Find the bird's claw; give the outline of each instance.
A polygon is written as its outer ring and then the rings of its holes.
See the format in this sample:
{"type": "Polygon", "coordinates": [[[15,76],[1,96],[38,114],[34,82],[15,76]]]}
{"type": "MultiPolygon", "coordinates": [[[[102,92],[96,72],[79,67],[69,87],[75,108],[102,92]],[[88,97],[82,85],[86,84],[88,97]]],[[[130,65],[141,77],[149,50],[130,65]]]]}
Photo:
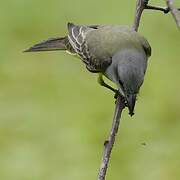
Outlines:
{"type": "Polygon", "coordinates": [[[122,96],[118,90],[116,90],[114,95],[115,101],[115,105],[118,97],[119,96],[120,96],[124,102],[124,104],[127,108],[127,102],[123,96],[122,96]]]}

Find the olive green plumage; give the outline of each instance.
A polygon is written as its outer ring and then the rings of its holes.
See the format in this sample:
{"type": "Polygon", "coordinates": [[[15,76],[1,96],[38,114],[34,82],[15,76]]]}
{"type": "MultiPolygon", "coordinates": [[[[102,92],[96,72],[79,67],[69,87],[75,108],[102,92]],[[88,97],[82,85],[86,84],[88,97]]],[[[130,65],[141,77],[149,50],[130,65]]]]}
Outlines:
{"type": "Polygon", "coordinates": [[[130,115],[133,115],[134,108],[136,100],[136,96],[143,82],[147,66],[147,62],[148,58],[151,54],[151,48],[147,40],[142,36],[138,33],[130,29],[126,26],[116,25],[105,25],[81,26],[68,23],[68,35],[61,38],[54,38],[35,45],[26,51],[27,52],[43,51],[58,50],[66,50],[73,54],[77,54],[85,64],[87,69],[91,72],[100,73],[100,77],[99,80],[100,84],[112,90],[121,94],[125,98],[127,105],[129,109],[130,115]],[[116,90],[104,83],[102,79],[102,74],[104,75],[115,83],[116,83],[118,90],[116,90]]]}
{"type": "Polygon", "coordinates": [[[87,32],[86,37],[86,42],[90,52],[94,56],[98,59],[104,58],[111,57],[118,51],[125,48],[135,48],[139,49],[143,48],[147,53],[150,57],[151,51],[151,49],[149,44],[146,39],[136,32],[131,30],[126,26],[122,26],[118,25],[112,26],[108,25],[110,26],[99,26],[99,28],[95,30],[87,32]]]}

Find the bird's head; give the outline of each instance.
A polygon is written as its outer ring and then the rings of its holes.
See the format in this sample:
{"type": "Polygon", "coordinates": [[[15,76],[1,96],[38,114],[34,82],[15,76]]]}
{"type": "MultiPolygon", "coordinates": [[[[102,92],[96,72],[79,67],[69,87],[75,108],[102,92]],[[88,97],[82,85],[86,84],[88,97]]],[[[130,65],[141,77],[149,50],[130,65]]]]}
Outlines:
{"type": "Polygon", "coordinates": [[[124,59],[126,60],[118,61],[117,72],[117,78],[116,82],[118,87],[119,92],[124,96],[126,103],[127,106],[129,110],[129,113],[131,116],[134,115],[134,109],[137,97],[137,95],[142,84],[144,79],[144,76],[146,68],[146,64],[143,64],[142,61],[139,61],[140,57],[137,61],[137,59],[129,58],[124,59]]]}
{"type": "Polygon", "coordinates": [[[122,64],[118,66],[118,79],[117,84],[118,82],[119,92],[124,96],[128,109],[129,109],[129,113],[131,116],[134,115],[134,109],[136,101],[136,98],[140,88],[143,82],[144,77],[144,73],[140,71],[141,70],[137,67],[136,69],[135,65],[131,64],[122,64]]]}

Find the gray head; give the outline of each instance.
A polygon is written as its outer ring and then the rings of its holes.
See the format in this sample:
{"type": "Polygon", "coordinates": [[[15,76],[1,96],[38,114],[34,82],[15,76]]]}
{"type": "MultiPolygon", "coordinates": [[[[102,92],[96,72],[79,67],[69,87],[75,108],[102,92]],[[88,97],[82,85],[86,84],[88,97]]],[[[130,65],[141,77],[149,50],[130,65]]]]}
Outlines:
{"type": "Polygon", "coordinates": [[[119,52],[113,56],[112,61],[112,69],[107,70],[109,77],[112,80],[117,84],[118,89],[120,93],[125,99],[129,110],[129,114],[132,116],[134,113],[134,109],[136,101],[136,97],[143,82],[146,69],[147,65],[147,58],[145,53],[136,49],[131,49],[127,50],[124,50],[119,52]]]}
{"type": "Polygon", "coordinates": [[[144,78],[144,72],[142,67],[140,66],[143,66],[137,63],[139,62],[133,62],[128,60],[126,61],[128,62],[124,63],[119,62],[118,67],[118,73],[117,71],[118,79],[118,86],[120,91],[124,96],[127,102],[127,105],[129,109],[129,112],[131,116],[134,114],[134,110],[136,99],[136,97],[143,82],[144,78]]]}

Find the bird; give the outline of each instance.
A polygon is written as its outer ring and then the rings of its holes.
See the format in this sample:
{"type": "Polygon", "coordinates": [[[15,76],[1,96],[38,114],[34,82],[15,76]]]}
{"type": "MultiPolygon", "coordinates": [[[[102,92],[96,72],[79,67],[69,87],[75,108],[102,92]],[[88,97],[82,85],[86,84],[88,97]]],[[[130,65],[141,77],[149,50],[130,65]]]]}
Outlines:
{"type": "Polygon", "coordinates": [[[151,55],[151,47],[149,43],[146,38],[141,35],[137,32],[125,25],[76,25],[73,23],[67,23],[67,34],[62,37],[51,38],[34,45],[23,52],[55,51],[60,50],[76,56],[81,59],[88,71],[98,74],[98,83],[114,92],[117,98],[118,93],[123,98],[126,105],[129,111],[130,116],[133,116],[138,93],[139,93],[140,88],[143,83],[148,63],[148,59],[151,55]],[[104,76],[111,81],[117,85],[117,89],[113,88],[105,82],[103,78],[104,76]]]}

